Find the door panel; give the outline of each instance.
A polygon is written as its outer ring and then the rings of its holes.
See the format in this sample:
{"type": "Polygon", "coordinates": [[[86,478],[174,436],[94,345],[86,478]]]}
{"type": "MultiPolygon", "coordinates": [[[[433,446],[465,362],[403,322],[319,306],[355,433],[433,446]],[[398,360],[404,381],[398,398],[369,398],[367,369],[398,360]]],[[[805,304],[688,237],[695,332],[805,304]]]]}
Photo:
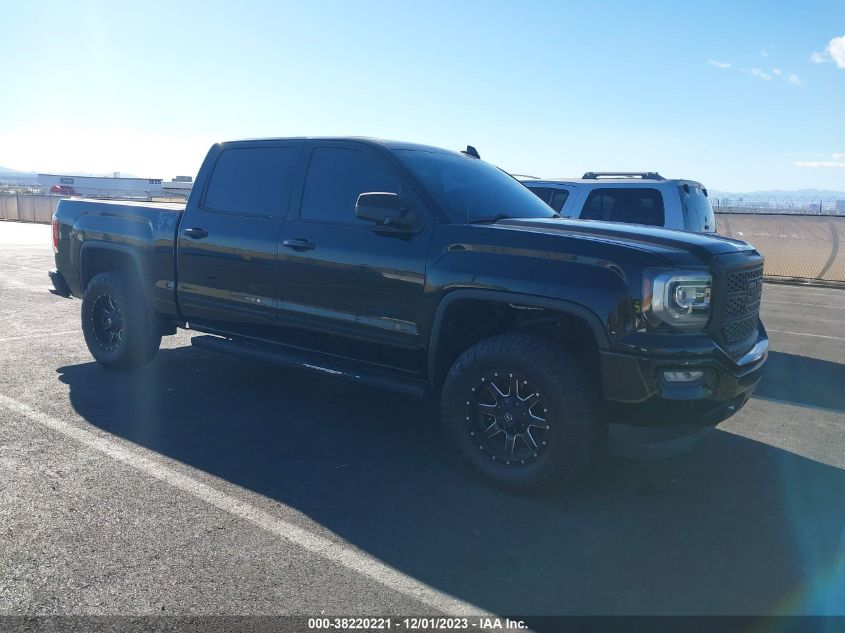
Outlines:
{"type": "Polygon", "coordinates": [[[308,340],[308,345],[365,360],[398,366],[402,361],[392,358],[396,348],[412,348],[419,345],[418,329],[424,289],[426,256],[432,225],[428,212],[396,171],[373,152],[349,144],[314,147],[303,189],[300,217],[288,220],[282,230],[280,254],[279,302],[279,322],[282,327],[308,328],[313,334],[298,333],[300,340],[308,340]],[[391,191],[410,201],[423,219],[413,233],[402,234],[379,232],[375,225],[355,218],[354,207],[358,194],[372,191],[391,191]],[[301,250],[283,243],[301,240],[314,246],[308,250],[301,250]],[[342,335],[356,340],[338,340],[333,334],[342,335]]]}
{"type": "Polygon", "coordinates": [[[196,226],[206,230],[209,236],[195,240],[182,233],[179,237],[179,261],[178,286],[181,311],[188,321],[218,330],[252,336],[272,335],[277,287],[278,238],[283,220],[276,219],[234,216],[196,209],[191,215],[189,228],[196,226]]]}
{"type": "Polygon", "coordinates": [[[178,295],[181,312],[188,321],[201,327],[244,336],[273,337],[277,331],[275,324],[278,296],[278,259],[279,237],[289,203],[292,186],[303,142],[269,142],[259,145],[225,144],[219,154],[204,197],[186,210],[178,238],[178,295]]]}

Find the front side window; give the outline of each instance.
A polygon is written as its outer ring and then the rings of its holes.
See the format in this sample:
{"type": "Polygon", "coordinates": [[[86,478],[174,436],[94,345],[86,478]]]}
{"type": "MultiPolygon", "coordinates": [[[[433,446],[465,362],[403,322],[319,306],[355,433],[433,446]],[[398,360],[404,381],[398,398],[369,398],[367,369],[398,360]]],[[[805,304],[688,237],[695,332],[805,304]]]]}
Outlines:
{"type": "Polygon", "coordinates": [[[358,197],[361,193],[376,192],[387,192],[401,194],[401,185],[393,170],[389,166],[367,153],[354,149],[326,147],[315,149],[312,155],[306,180],[301,209],[301,217],[305,219],[330,223],[355,223],[362,222],[355,217],[355,208],[358,197]]]}
{"type": "Polygon", "coordinates": [[[299,154],[298,147],[267,147],[233,148],[223,150],[216,161],[204,199],[204,207],[211,210],[240,215],[268,217],[283,217],[286,213],[299,154]]]}
{"type": "Polygon", "coordinates": [[[529,190],[533,193],[544,202],[550,205],[551,198],[554,192],[552,188],[548,187],[528,186],[529,190]]]}
{"type": "Polygon", "coordinates": [[[456,153],[419,150],[397,150],[397,154],[424,184],[429,191],[440,203],[455,222],[478,222],[506,218],[549,218],[558,216],[548,206],[528,189],[509,175],[492,165],[481,160],[456,153]]]}
{"type": "Polygon", "coordinates": [[[550,206],[556,212],[560,213],[569,195],[569,191],[565,189],[549,187],[535,186],[528,186],[529,190],[539,197],[544,202],[550,206]]]}
{"type": "Polygon", "coordinates": [[[649,188],[596,188],[589,195],[580,214],[580,219],[599,220],[661,226],[665,224],[664,205],[662,195],[658,190],[649,188]]]}

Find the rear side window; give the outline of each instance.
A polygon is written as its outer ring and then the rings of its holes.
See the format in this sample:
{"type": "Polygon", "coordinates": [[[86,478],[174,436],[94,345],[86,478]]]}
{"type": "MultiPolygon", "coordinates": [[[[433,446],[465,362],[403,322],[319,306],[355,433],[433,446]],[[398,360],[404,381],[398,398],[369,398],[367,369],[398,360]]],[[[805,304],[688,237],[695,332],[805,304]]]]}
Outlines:
{"type": "Polygon", "coordinates": [[[716,232],[715,216],[705,189],[699,185],[687,183],[678,187],[685,218],[685,228],[690,231],[699,232],[716,232]]]}
{"type": "Polygon", "coordinates": [[[401,187],[398,179],[391,168],[374,157],[359,150],[342,148],[316,148],[312,154],[302,200],[301,218],[330,223],[361,223],[355,216],[355,206],[360,193],[381,192],[401,193],[401,187]]]}
{"type": "Polygon", "coordinates": [[[237,215],[282,217],[286,215],[299,152],[298,146],[275,147],[232,148],[222,151],[217,160],[206,192],[203,206],[208,209],[237,215]]]}
{"type": "Polygon", "coordinates": [[[555,211],[560,212],[562,209],[569,195],[569,191],[567,189],[563,189],[548,187],[541,187],[529,186],[528,188],[555,211]]]}
{"type": "Polygon", "coordinates": [[[649,188],[597,188],[590,193],[579,217],[583,219],[599,220],[663,226],[665,222],[663,197],[658,190],[649,188]]]}

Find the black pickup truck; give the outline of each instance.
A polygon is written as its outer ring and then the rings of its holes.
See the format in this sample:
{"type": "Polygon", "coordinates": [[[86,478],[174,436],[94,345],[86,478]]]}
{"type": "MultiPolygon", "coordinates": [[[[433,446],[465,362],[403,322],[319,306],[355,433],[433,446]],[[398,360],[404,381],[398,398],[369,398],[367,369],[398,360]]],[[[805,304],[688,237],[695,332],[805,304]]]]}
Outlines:
{"type": "Polygon", "coordinates": [[[739,410],[754,390],[767,357],[768,340],[759,316],[764,258],[746,242],[644,226],[562,219],[524,186],[471,151],[455,152],[414,144],[353,138],[295,138],[228,142],[211,147],[186,206],[70,199],[60,202],[53,225],[56,270],[50,272],[57,294],[82,298],[82,326],[87,344],[96,361],[109,368],[131,370],[153,359],[163,336],[183,326],[205,334],[191,338],[193,345],[319,372],[420,396],[439,395],[445,434],[475,469],[498,484],[518,488],[573,477],[608,437],[657,447],[688,442],[739,410]]]}

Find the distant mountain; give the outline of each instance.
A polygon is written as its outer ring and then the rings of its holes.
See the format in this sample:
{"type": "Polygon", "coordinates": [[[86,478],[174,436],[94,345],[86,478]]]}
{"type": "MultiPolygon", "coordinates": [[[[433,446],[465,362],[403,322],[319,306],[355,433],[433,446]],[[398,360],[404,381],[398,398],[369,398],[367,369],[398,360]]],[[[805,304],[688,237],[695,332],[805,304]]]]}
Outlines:
{"type": "Polygon", "coordinates": [[[34,172],[28,172],[20,171],[0,166],[0,176],[4,176],[27,177],[35,177],[37,174],[34,172]]]}
{"type": "Polygon", "coordinates": [[[796,201],[801,197],[808,202],[814,199],[820,199],[826,201],[832,198],[841,200],[845,198],[845,191],[824,190],[814,189],[802,189],[798,190],[769,190],[746,192],[727,192],[712,190],[709,191],[710,196],[714,198],[731,198],[760,199],[764,200],[772,198],[778,201],[789,198],[796,201]]]}
{"type": "MultiPolygon", "coordinates": [[[[6,180],[15,179],[21,180],[26,179],[34,182],[37,178],[37,172],[29,172],[16,170],[0,166],[0,179],[6,180]]],[[[69,171],[62,171],[58,172],[40,172],[58,174],[69,176],[86,177],[99,177],[112,178],[115,172],[105,173],[77,172],[69,171]]],[[[135,178],[134,174],[120,172],[120,177],[127,178],[135,178]]]]}
{"type": "Polygon", "coordinates": [[[8,184],[34,184],[37,180],[37,174],[33,172],[24,172],[6,168],[4,167],[0,167],[0,182],[8,184]]]}

